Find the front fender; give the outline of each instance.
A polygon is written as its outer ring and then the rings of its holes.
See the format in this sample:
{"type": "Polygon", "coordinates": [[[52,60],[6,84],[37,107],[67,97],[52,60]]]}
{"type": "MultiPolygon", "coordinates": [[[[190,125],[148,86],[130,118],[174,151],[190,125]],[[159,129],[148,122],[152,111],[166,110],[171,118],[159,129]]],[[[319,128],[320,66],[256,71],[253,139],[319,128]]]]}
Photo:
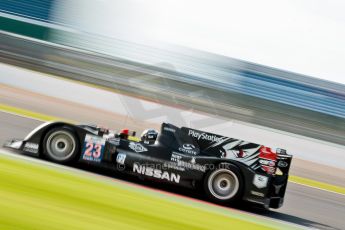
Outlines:
{"type": "Polygon", "coordinates": [[[52,128],[65,125],[75,127],[74,125],[64,122],[57,121],[55,122],[46,122],[40,125],[31,131],[24,139],[25,142],[41,143],[40,142],[43,136],[44,138],[45,133],[52,128]]]}
{"type": "Polygon", "coordinates": [[[88,133],[92,134],[91,132],[78,126],[69,123],[58,121],[55,122],[47,122],[40,125],[30,132],[24,139],[22,145],[22,150],[27,152],[27,151],[31,149],[26,149],[25,146],[33,146],[38,145],[38,149],[37,154],[38,156],[42,151],[42,143],[45,136],[48,131],[54,128],[63,126],[71,128],[76,134],[79,140],[80,145],[82,143],[85,137],[86,133],[88,133]]]}

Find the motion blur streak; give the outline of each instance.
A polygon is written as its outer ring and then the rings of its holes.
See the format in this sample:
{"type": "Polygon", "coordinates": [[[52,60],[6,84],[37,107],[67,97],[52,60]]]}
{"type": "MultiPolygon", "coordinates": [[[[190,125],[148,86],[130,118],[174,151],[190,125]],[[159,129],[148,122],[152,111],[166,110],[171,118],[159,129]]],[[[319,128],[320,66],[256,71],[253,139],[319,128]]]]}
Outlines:
{"type": "MultiPolygon", "coordinates": [[[[276,229],[277,223],[266,219],[262,219],[255,216],[232,210],[226,210],[222,208],[209,208],[205,205],[182,198],[163,197],[158,193],[141,187],[124,184],[117,181],[103,179],[88,173],[78,173],[53,167],[43,166],[36,162],[32,163],[0,155],[0,192],[2,199],[0,203],[0,229],[7,229],[127,229],[253,229],[276,229]]],[[[296,226],[279,223],[279,229],[294,229],[296,226]]]]}
{"type": "MultiPolygon", "coordinates": [[[[345,105],[344,86],[337,84],[318,81],[308,77],[242,62],[209,54],[201,54],[197,51],[192,51],[194,59],[189,59],[190,55],[180,57],[173,54],[173,60],[167,60],[164,64],[160,58],[149,65],[121,58],[36,40],[5,33],[0,33],[0,61],[61,76],[106,87],[112,90],[163,103],[200,111],[219,116],[237,119],[242,121],[344,145],[345,125],[345,105]],[[183,66],[178,67],[175,61],[182,62],[183,66]],[[188,69],[193,66],[192,74],[188,69]],[[204,66],[193,67],[200,64],[204,66]],[[204,68],[208,72],[203,72],[204,68]]],[[[172,53],[167,51],[157,56],[168,56],[172,53]]],[[[146,51],[146,55],[156,52],[156,50],[146,51]]],[[[140,46],[129,50],[143,50],[140,46]]]]}

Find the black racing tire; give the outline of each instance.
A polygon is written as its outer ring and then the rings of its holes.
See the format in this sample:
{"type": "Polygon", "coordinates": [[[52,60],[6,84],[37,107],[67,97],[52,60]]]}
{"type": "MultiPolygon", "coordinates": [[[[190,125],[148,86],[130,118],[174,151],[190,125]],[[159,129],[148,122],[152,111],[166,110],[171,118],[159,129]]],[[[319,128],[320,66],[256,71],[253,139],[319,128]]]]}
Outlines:
{"type": "Polygon", "coordinates": [[[71,163],[75,161],[79,154],[80,145],[78,139],[76,135],[71,128],[63,127],[58,127],[52,129],[48,131],[44,138],[42,143],[43,147],[43,156],[49,160],[58,163],[62,164],[66,164],[71,163]]]}
{"type": "Polygon", "coordinates": [[[243,187],[243,179],[240,170],[234,164],[222,163],[215,169],[208,172],[205,177],[203,187],[204,187],[204,191],[208,199],[216,203],[223,204],[231,204],[236,202],[240,200],[242,195],[243,187]]]}

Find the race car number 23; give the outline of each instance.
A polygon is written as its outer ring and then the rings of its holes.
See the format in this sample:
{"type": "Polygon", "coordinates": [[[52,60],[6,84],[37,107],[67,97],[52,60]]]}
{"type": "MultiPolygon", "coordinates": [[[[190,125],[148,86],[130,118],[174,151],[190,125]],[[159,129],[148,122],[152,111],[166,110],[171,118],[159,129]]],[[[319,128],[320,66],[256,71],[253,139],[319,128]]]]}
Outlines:
{"type": "Polygon", "coordinates": [[[100,137],[87,134],[85,138],[82,155],[82,159],[84,160],[96,162],[100,162],[102,158],[104,150],[105,142],[105,140],[104,139],[100,137]]]}

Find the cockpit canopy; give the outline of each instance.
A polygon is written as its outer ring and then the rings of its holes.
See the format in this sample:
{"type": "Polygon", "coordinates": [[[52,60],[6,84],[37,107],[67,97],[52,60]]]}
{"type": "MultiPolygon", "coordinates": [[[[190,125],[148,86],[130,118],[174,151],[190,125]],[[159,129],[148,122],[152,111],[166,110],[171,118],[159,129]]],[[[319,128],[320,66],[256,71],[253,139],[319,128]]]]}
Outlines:
{"type": "Polygon", "coordinates": [[[184,154],[193,155],[197,155],[201,152],[200,151],[198,144],[194,139],[186,134],[187,133],[183,131],[183,128],[179,128],[171,124],[167,123],[163,123],[161,127],[161,131],[157,139],[158,142],[168,147],[169,147],[177,152],[180,152],[184,154]]]}

